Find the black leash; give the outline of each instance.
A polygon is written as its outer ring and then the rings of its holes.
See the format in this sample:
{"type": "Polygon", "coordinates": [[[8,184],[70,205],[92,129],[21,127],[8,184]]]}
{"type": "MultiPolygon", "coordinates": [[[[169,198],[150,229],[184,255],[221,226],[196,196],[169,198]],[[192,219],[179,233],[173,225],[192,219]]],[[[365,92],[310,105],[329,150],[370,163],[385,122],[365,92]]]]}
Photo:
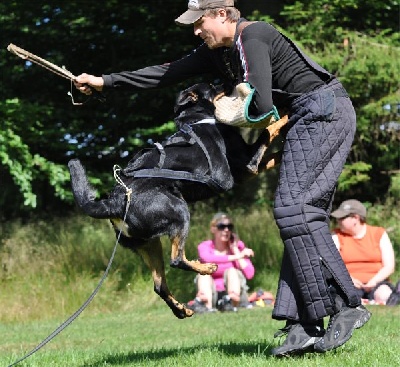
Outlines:
{"type": "MultiPolygon", "coordinates": [[[[15,366],[19,363],[32,355],[44,346],[49,342],[75,320],[83,311],[89,304],[93,299],[98,292],[100,288],[107,276],[111,267],[118,245],[119,241],[122,231],[119,231],[115,245],[111,256],[105,271],[97,286],[89,297],[79,309],[58,327],[54,331],[32,350],[24,356],[8,366],[9,367],[15,366]]],[[[127,200],[126,209],[123,221],[125,221],[130,204],[131,200],[131,196],[132,190],[123,185],[127,191],[127,200]]],[[[114,176],[117,176],[117,170],[120,171],[119,167],[114,166],[114,176]]]]}

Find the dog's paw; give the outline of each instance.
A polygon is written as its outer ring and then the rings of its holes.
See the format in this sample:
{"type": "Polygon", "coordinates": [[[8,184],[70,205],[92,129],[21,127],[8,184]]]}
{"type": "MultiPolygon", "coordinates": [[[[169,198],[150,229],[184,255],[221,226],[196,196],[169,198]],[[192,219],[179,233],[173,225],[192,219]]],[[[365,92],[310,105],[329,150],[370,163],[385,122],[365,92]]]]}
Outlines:
{"type": "Polygon", "coordinates": [[[186,308],[183,304],[177,303],[179,304],[175,305],[177,307],[171,308],[174,314],[177,318],[182,319],[193,316],[194,312],[193,310],[186,308]]]}
{"type": "Polygon", "coordinates": [[[194,312],[194,311],[185,307],[185,309],[186,317],[190,317],[193,316],[194,312]]]}
{"type": "Polygon", "coordinates": [[[204,275],[210,275],[215,272],[218,268],[218,265],[217,265],[213,263],[204,263],[206,264],[201,264],[201,266],[199,270],[199,274],[204,275]]]}

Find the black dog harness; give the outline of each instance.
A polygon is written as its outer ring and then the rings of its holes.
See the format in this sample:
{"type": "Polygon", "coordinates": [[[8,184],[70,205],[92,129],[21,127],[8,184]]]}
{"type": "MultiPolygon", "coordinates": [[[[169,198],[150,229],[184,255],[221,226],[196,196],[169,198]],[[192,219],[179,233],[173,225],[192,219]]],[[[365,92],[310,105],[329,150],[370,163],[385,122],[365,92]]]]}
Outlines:
{"type": "Polygon", "coordinates": [[[127,176],[137,178],[148,178],[152,177],[163,178],[175,180],[187,180],[202,183],[207,185],[216,192],[222,192],[227,190],[220,181],[219,182],[212,177],[213,169],[213,164],[207,148],[203,143],[201,139],[192,128],[193,125],[202,124],[215,124],[215,119],[209,118],[197,122],[190,125],[185,125],[180,129],[178,133],[172,136],[162,143],[153,143],[161,155],[156,167],[133,170],[133,171],[125,169],[123,173],[127,176]],[[164,164],[166,156],[166,151],[163,147],[178,145],[183,143],[189,144],[191,145],[196,144],[200,147],[206,158],[208,163],[208,174],[200,175],[187,171],[175,170],[164,168],[164,164]],[[177,135],[179,132],[191,137],[188,140],[186,136],[177,135]]]}

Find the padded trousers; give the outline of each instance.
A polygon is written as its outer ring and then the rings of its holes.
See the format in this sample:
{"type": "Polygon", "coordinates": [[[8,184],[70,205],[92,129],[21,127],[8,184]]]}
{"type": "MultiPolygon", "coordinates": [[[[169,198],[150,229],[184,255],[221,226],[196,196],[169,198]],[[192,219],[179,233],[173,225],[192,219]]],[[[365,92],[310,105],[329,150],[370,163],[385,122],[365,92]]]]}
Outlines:
{"type": "Polygon", "coordinates": [[[351,101],[339,81],[335,80],[321,88],[297,98],[292,104],[289,123],[289,129],[284,147],[279,181],[275,197],[274,214],[284,245],[284,250],[277,295],[272,317],[279,320],[292,320],[312,323],[336,312],[334,294],[341,294],[347,305],[358,306],[361,301],[339,252],[332,239],[329,226],[329,217],[336,186],[352,144],[356,128],[356,116],[351,101]],[[331,287],[335,287],[334,292],[329,291],[331,287]]]}

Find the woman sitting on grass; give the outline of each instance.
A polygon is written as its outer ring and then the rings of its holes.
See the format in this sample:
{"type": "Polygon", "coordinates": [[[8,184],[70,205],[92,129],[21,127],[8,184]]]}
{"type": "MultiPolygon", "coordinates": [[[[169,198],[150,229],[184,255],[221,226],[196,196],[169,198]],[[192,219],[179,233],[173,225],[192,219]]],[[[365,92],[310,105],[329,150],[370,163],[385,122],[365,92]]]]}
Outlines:
{"type": "Polygon", "coordinates": [[[355,286],[364,302],[380,304],[391,304],[398,295],[399,282],[395,288],[389,281],[389,277],[393,274],[395,267],[395,259],[393,247],[387,233],[384,228],[366,224],[367,211],[364,205],[357,200],[352,199],[344,201],[336,211],[332,212],[331,216],[337,219],[339,228],[334,231],[333,239],[340,253],[349,272],[355,286]]]}
{"type": "Polygon", "coordinates": [[[223,213],[217,213],[213,218],[210,224],[212,239],[201,242],[198,246],[198,255],[201,262],[208,263],[214,263],[218,265],[218,269],[211,275],[199,275],[196,277],[197,293],[196,298],[192,301],[188,303],[188,307],[198,313],[214,311],[216,306],[221,311],[236,311],[238,306],[247,304],[247,280],[252,279],[254,275],[255,270],[250,258],[254,256],[253,249],[247,248],[244,244],[233,231],[234,226],[230,217],[223,213]]]}

